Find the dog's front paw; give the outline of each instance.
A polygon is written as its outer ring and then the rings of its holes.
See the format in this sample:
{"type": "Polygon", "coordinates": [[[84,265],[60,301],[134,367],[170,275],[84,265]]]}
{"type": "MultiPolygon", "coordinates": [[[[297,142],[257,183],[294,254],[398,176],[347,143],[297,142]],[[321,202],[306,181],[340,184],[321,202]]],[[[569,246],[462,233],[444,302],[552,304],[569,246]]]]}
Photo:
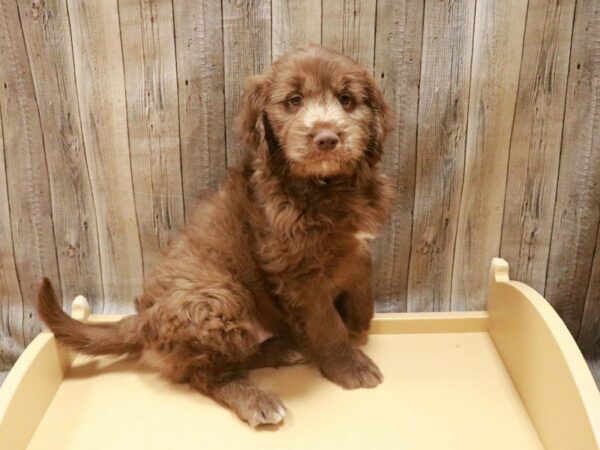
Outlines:
{"type": "Polygon", "coordinates": [[[273,425],[281,423],[286,415],[286,410],[280,399],[274,394],[269,392],[257,391],[256,395],[249,398],[244,402],[238,405],[237,413],[241,419],[249,423],[252,427],[256,428],[265,425],[273,425]]]}
{"type": "Polygon", "coordinates": [[[327,358],[321,363],[320,369],[324,376],[345,389],[368,388],[372,388],[380,384],[383,380],[383,376],[380,370],[372,360],[360,350],[352,347],[348,345],[334,355],[327,358]]]}

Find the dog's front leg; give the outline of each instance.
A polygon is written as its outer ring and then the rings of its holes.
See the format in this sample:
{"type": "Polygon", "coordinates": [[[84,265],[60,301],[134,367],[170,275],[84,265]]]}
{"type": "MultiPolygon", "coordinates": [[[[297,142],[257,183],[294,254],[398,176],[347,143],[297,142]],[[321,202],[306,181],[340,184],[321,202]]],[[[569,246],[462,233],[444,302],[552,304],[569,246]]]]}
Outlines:
{"type": "Polygon", "coordinates": [[[352,346],[350,342],[348,331],[340,316],[334,306],[333,296],[324,296],[322,290],[317,290],[321,283],[314,283],[316,292],[306,292],[306,285],[304,301],[293,308],[297,316],[296,320],[303,325],[302,329],[308,342],[311,355],[325,377],[345,388],[350,389],[365,387],[374,387],[382,381],[382,374],[372,360],[359,349],[352,346]]]}
{"type": "Polygon", "coordinates": [[[360,261],[352,275],[348,281],[344,290],[336,299],[335,304],[336,308],[347,328],[351,338],[355,339],[360,338],[365,338],[370,326],[374,313],[374,304],[371,287],[371,265],[370,258],[365,258],[360,261]]]}

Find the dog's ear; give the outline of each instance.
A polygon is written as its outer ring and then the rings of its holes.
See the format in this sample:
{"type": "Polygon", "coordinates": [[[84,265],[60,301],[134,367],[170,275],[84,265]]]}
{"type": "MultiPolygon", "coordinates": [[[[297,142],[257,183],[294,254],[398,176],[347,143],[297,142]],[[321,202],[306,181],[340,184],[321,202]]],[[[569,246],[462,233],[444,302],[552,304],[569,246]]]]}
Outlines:
{"type": "Polygon", "coordinates": [[[383,153],[383,145],[386,137],[391,128],[392,119],[390,110],[385,100],[381,91],[377,86],[371,75],[367,73],[366,78],[366,84],[365,88],[367,98],[366,102],[373,112],[373,117],[369,125],[370,133],[370,138],[368,146],[368,153],[367,157],[370,165],[373,165],[381,160],[383,153]]]}
{"type": "Polygon", "coordinates": [[[263,114],[267,95],[266,90],[267,78],[261,74],[248,78],[243,94],[240,108],[236,122],[236,131],[243,142],[252,152],[256,152],[259,157],[266,155],[267,151],[263,114]]]}

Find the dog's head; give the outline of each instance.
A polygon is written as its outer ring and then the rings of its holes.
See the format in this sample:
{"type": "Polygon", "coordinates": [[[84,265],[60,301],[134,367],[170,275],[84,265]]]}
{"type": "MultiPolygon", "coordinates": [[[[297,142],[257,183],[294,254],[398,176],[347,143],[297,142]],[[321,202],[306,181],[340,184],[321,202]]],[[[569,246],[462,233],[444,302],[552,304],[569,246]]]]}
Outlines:
{"type": "Polygon", "coordinates": [[[265,160],[275,152],[280,152],[287,167],[292,174],[303,177],[327,177],[352,173],[362,159],[372,166],[381,159],[383,142],[390,125],[388,108],[370,73],[351,59],[336,52],[314,46],[289,54],[278,60],[267,74],[251,77],[247,83],[237,124],[238,132],[247,145],[255,152],[254,157],[265,160]]]}

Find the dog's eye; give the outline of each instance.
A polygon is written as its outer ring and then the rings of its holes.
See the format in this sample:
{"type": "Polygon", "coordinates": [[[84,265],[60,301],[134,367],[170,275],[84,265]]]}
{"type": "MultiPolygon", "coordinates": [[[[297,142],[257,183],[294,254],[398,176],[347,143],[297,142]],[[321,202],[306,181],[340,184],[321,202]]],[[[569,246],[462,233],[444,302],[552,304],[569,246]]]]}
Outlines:
{"type": "Polygon", "coordinates": [[[347,107],[351,106],[352,102],[352,98],[347,94],[341,94],[338,98],[338,99],[340,103],[343,107],[347,107]]]}
{"type": "Polygon", "coordinates": [[[301,106],[303,101],[302,96],[298,95],[294,95],[288,100],[289,104],[296,107],[301,106]]]}

